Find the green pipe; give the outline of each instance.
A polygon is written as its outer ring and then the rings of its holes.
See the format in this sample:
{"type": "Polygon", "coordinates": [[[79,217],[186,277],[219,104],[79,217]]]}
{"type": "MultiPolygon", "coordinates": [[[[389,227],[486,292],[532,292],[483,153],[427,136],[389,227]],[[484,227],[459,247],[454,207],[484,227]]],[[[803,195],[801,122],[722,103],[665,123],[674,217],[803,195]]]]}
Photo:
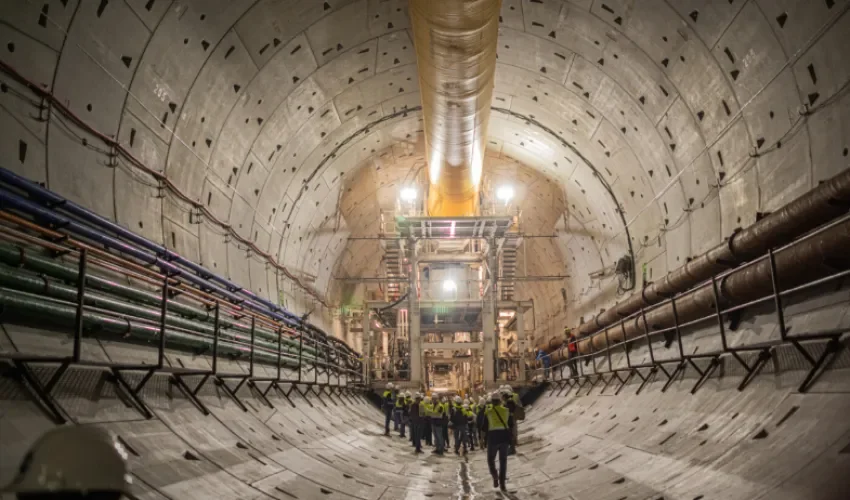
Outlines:
{"type": "MultiPolygon", "coordinates": [[[[30,249],[12,245],[0,243],[0,261],[12,267],[21,267],[72,283],[76,283],[78,279],[78,270],[38,255],[30,249]]],[[[161,300],[160,294],[139,290],[93,274],[88,274],[86,278],[87,288],[93,288],[134,301],[159,307],[161,300]]],[[[168,310],[193,319],[208,322],[214,322],[213,314],[205,309],[188,305],[172,299],[168,303],[168,310]]],[[[220,316],[219,321],[221,331],[232,328],[243,333],[250,334],[250,327],[220,316]]],[[[264,337],[277,343],[277,332],[262,328],[256,328],[255,334],[259,337],[264,337]]],[[[302,347],[302,353],[325,358],[326,354],[306,345],[302,347]]],[[[284,337],[281,343],[297,350],[299,342],[290,338],[284,337]]]]}
{"type": "MultiPolygon", "coordinates": [[[[77,292],[76,288],[17,270],[4,265],[0,265],[0,286],[39,295],[43,295],[74,303],[77,299],[77,292]]],[[[85,304],[138,318],[159,321],[161,313],[155,309],[123,302],[97,292],[88,291],[85,295],[85,304]]],[[[166,314],[166,324],[171,326],[202,333],[211,338],[214,334],[214,326],[178,317],[172,314],[166,314]]],[[[237,334],[226,331],[220,331],[220,338],[224,338],[245,343],[250,343],[250,337],[242,334],[237,334]]],[[[281,349],[282,353],[297,356],[297,348],[287,347],[281,349]]],[[[303,358],[310,362],[316,362],[316,357],[304,354],[303,358]]],[[[270,340],[276,351],[276,337],[270,340]]],[[[258,344],[264,339],[255,339],[258,344]]]]}
{"type": "MultiPolygon", "coordinates": [[[[75,306],[45,300],[36,295],[0,288],[0,321],[49,329],[59,329],[67,331],[74,328],[76,316],[75,306]]],[[[83,311],[83,330],[91,336],[98,338],[102,335],[118,341],[157,346],[159,337],[159,327],[89,311],[83,311]]],[[[175,348],[195,353],[211,351],[211,339],[207,336],[166,329],[166,338],[169,348],[175,348]]],[[[272,346],[265,342],[255,344],[255,361],[276,365],[277,359],[276,345],[272,346]]],[[[250,348],[227,339],[221,339],[219,343],[219,354],[246,357],[250,354],[250,348]]],[[[297,369],[298,361],[281,357],[281,365],[297,369]]]]}

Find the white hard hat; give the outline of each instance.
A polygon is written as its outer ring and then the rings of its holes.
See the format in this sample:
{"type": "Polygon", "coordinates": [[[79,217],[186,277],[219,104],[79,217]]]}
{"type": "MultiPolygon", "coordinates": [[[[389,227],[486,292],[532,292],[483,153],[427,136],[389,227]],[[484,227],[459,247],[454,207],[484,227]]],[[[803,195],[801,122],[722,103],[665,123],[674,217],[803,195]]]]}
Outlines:
{"type": "Polygon", "coordinates": [[[423,400],[425,401],[423,402],[430,403],[432,399],[431,398],[430,396],[425,396],[423,400]]]}
{"type": "Polygon", "coordinates": [[[462,398],[459,396],[455,396],[454,398],[454,402],[459,403],[463,402],[462,401],[462,398]]]}
{"type": "Polygon", "coordinates": [[[418,392],[415,393],[415,398],[417,399],[421,399],[423,397],[422,393],[418,392]]]}
{"type": "Polygon", "coordinates": [[[486,403],[486,399],[484,397],[480,397],[479,400],[479,405],[484,405],[486,403]]]}
{"type": "Polygon", "coordinates": [[[508,395],[512,393],[512,390],[508,387],[503,387],[500,392],[503,394],[508,395]]]}
{"type": "Polygon", "coordinates": [[[411,397],[411,395],[410,391],[405,391],[405,397],[411,397]]]}
{"type": "Polygon", "coordinates": [[[388,382],[390,383],[387,383],[387,388],[392,388],[394,387],[392,382],[388,382]]]}
{"type": "Polygon", "coordinates": [[[464,405],[468,405],[470,404],[470,400],[467,398],[468,399],[464,399],[463,402],[464,405]]]}
{"type": "Polygon", "coordinates": [[[9,487],[0,493],[83,493],[100,492],[112,495],[117,499],[122,493],[130,494],[132,480],[126,463],[127,453],[123,446],[112,434],[93,426],[62,426],[48,431],[38,439],[28,452],[18,470],[18,474],[9,487]]]}

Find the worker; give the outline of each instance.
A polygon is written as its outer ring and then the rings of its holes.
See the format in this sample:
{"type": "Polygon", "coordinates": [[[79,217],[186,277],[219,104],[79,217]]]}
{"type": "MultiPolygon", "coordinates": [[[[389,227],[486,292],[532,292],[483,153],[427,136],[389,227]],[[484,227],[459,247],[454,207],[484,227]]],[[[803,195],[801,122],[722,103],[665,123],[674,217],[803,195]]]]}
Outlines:
{"type": "Polygon", "coordinates": [[[433,405],[433,409],[430,414],[431,426],[433,431],[435,448],[433,452],[440,456],[445,452],[444,427],[444,404],[438,399],[433,405]]]}
{"type": "Polygon", "coordinates": [[[510,428],[510,437],[509,455],[515,455],[518,438],[518,431],[517,427],[519,408],[521,407],[521,403],[517,394],[513,392],[512,388],[508,385],[503,385],[500,389],[501,394],[504,402],[504,406],[509,409],[512,419],[512,424],[510,428]]]}
{"type": "Polygon", "coordinates": [[[421,393],[417,392],[409,408],[410,432],[413,442],[414,452],[418,454],[422,453],[421,444],[423,425],[423,421],[425,413],[425,408],[423,402],[423,397],[421,393]]]}
{"type": "Polygon", "coordinates": [[[406,422],[406,417],[408,400],[410,396],[410,392],[399,392],[394,405],[394,418],[398,424],[399,432],[399,437],[405,438],[406,422]]]}
{"type": "Polygon", "coordinates": [[[465,455],[467,452],[467,414],[463,407],[461,396],[455,396],[454,403],[451,407],[451,414],[450,419],[453,430],[454,442],[454,448],[456,456],[460,454],[460,450],[461,446],[465,455]]]}
{"type": "Polygon", "coordinates": [[[482,448],[486,448],[486,442],[487,444],[486,435],[485,412],[487,401],[486,403],[486,398],[482,396],[479,399],[478,403],[479,407],[478,412],[476,416],[476,427],[478,432],[480,445],[482,448]]]}
{"type": "Polygon", "coordinates": [[[382,404],[385,415],[385,431],[384,436],[390,436],[389,423],[392,418],[394,405],[393,389],[393,385],[390,381],[387,385],[382,398],[382,404]]]}
{"type": "Polygon", "coordinates": [[[544,370],[544,379],[547,380],[549,379],[551,362],[551,358],[542,348],[538,352],[536,359],[542,366],[544,370]]]}
{"type": "Polygon", "coordinates": [[[498,391],[491,396],[491,401],[484,411],[487,436],[487,462],[493,481],[494,486],[506,492],[508,449],[511,441],[510,430],[512,418],[508,409],[503,404],[498,391]],[[497,472],[495,461],[497,454],[499,458],[499,468],[497,472]]]}
{"type": "Polygon", "coordinates": [[[412,394],[410,391],[406,391],[405,402],[404,415],[409,431],[409,441],[412,445],[414,441],[413,436],[412,426],[410,418],[411,416],[411,408],[415,400],[415,397],[418,392],[412,394]]]}
{"type": "Polygon", "coordinates": [[[443,435],[444,449],[448,449],[450,446],[450,436],[449,429],[450,417],[450,413],[451,405],[449,397],[447,395],[442,397],[443,413],[442,412],[443,418],[442,427],[443,435]]]}
{"type": "Polygon", "coordinates": [[[476,416],[469,403],[464,403],[463,408],[467,420],[466,431],[466,441],[469,447],[469,451],[475,451],[477,431],[475,427],[475,418],[476,416]]]}
{"type": "Polygon", "coordinates": [[[126,462],[127,452],[115,436],[97,427],[68,425],[51,429],[41,436],[29,450],[19,468],[16,476],[8,487],[0,489],[0,496],[7,498],[5,494],[16,494],[18,499],[97,498],[107,500],[118,500],[124,496],[133,498],[131,488],[132,479],[126,462]]]}
{"type": "Polygon", "coordinates": [[[424,396],[421,404],[420,405],[420,414],[422,417],[422,436],[424,439],[427,446],[433,446],[431,422],[431,415],[433,411],[432,397],[428,396],[424,396]]]}
{"type": "Polygon", "coordinates": [[[577,343],[577,338],[570,328],[566,328],[565,331],[567,335],[567,363],[572,377],[578,376],[577,365],[577,358],[578,354],[577,343]]]}

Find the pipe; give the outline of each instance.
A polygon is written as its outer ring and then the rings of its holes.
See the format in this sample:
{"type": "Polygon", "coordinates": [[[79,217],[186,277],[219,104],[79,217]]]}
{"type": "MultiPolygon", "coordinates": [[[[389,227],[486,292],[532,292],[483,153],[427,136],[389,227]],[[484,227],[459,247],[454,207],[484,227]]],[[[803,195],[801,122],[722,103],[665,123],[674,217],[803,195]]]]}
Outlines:
{"type": "MultiPolygon", "coordinates": [[[[764,258],[759,261],[731,272],[717,281],[719,301],[715,301],[712,283],[708,283],[675,299],[675,314],[672,303],[668,302],[645,312],[646,326],[650,332],[674,327],[676,319],[682,324],[709,316],[717,310],[718,305],[723,310],[768,296],[773,293],[770,259],[764,258]]],[[[850,268],[850,257],[847,250],[850,246],[850,218],[836,223],[819,233],[775,252],[774,259],[777,272],[777,287],[779,291],[785,291],[833,274],[838,270],[850,268]]],[[[607,330],[611,345],[646,334],[642,315],[637,315],[621,325],[611,326],[607,330]]],[[[596,335],[578,341],[577,346],[580,353],[585,354],[604,349],[606,345],[605,335],[596,335]]],[[[562,349],[552,353],[552,363],[563,360],[562,349]]]]}
{"type": "MultiPolygon", "coordinates": [[[[243,302],[253,310],[267,314],[292,326],[306,324],[300,318],[277,305],[187,259],[168,249],[128,230],[113,222],[69,200],[65,199],[45,188],[4,168],[0,168],[0,181],[21,190],[31,197],[48,206],[54,206],[78,218],[156,254],[154,258],[176,263],[187,268],[197,274],[201,278],[197,280],[190,279],[192,275],[186,273],[172,265],[174,270],[202,288],[211,287],[219,293],[225,292],[225,297],[237,302],[243,302]],[[205,283],[206,279],[224,286],[226,291],[211,283],[205,283]],[[231,289],[234,293],[226,292],[231,289]],[[240,298],[237,294],[244,296],[240,298]]],[[[324,341],[326,334],[314,327],[310,330],[324,341]]],[[[121,247],[130,247],[122,243],[121,247]]],[[[99,238],[92,237],[96,242],[99,238]]],[[[139,259],[148,262],[145,258],[139,259]]]]}
{"type": "MultiPolygon", "coordinates": [[[[794,240],[817,227],[846,213],[850,204],[850,169],[847,169],[750,226],[732,235],[728,240],[668,274],[658,281],[648,285],[639,293],[634,293],[630,297],[579,326],[578,333],[582,337],[591,335],[644,308],[660,302],[665,298],[684,291],[728,269],[765,254],[770,249],[794,240]]],[[[559,337],[537,343],[537,348],[550,352],[559,349],[565,340],[559,337]]],[[[728,293],[739,294],[740,290],[732,289],[728,293]]]]}
{"type": "Polygon", "coordinates": [[[475,216],[478,209],[478,192],[481,179],[494,81],[499,17],[502,0],[410,0],[409,9],[416,52],[423,111],[429,182],[428,213],[432,216],[475,216]]]}
{"type": "MultiPolygon", "coordinates": [[[[72,328],[75,322],[76,310],[73,305],[46,301],[36,295],[0,288],[0,320],[13,324],[19,324],[46,329],[65,329],[72,328]]],[[[97,338],[110,337],[118,341],[157,346],[160,336],[159,325],[147,324],[90,311],[83,311],[83,328],[89,332],[96,332],[97,338]]],[[[166,337],[169,347],[198,354],[211,351],[211,339],[201,335],[195,335],[182,331],[166,330],[166,337]]],[[[227,354],[239,357],[249,355],[251,346],[228,339],[223,336],[219,342],[219,354],[227,354]]],[[[269,364],[276,365],[277,361],[276,345],[258,341],[255,345],[255,357],[269,364]]],[[[281,358],[281,363],[292,368],[298,368],[298,362],[287,358],[281,358]]]]}
{"type": "MultiPolygon", "coordinates": [[[[6,266],[0,266],[0,286],[37,295],[50,297],[73,303],[77,298],[77,288],[16,270],[6,266]]],[[[159,321],[161,312],[155,308],[146,307],[121,301],[107,295],[88,290],[84,297],[84,303],[89,306],[152,321],[159,321]]],[[[214,325],[182,318],[169,312],[166,317],[166,324],[175,327],[203,334],[212,337],[215,331],[214,325]]],[[[226,328],[226,322],[220,319],[220,334],[222,338],[228,338],[242,342],[250,342],[250,328],[247,332],[240,328],[226,328]]],[[[259,340],[270,346],[277,341],[277,335],[273,332],[256,328],[255,333],[259,340]]],[[[298,343],[287,340],[284,352],[297,357],[298,343]]],[[[316,360],[316,350],[304,348],[304,358],[311,362],[316,360]]],[[[168,300],[168,311],[173,311],[181,306],[178,301],[168,300]]],[[[88,276],[86,281],[88,286],[92,277],[88,276]]]]}
{"type": "MultiPolygon", "coordinates": [[[[208,281],[203,277],[187,272],[169,261],[135,247],[51,210],[6,190],[0,190],[0,204],[28,214],[42,222],[47,222],[132,257],[147,264],[156,266],[169,275],[182,277],[201,289],[207,288],[213,290],[221,296],[233,302],[247,307],[253,310],[273,317],[290,325],[306,327],[308,324],[300,320],[294,321],[281,314],[271,311],[251,300],[240,297],[216,284],[208,281]]],[[[0,180],[5,181],[10,173],[0,167],[0,180]]],[[[326,335],[309,324],[311,332],[326,335]]],[[[136,240],[142,237],[118,227],[124,232],[131,234],[136,240]]],[[[43,190],[44,189],[19,177],[25,183],[43,190]]],[[[175,252],[167,251],[170,259],[175,252]]],[[[48,194],[55,198],[54,193],[44,190],[48,194]]],[[[204,270],[202,267],[192,264],[196,268],[204,270]]],[[[318,336],[323,342],[326,337],[318,336]]],[[[63,203],[58,202],[64,206],[72,202],[63,203]]],[[[150,245],[157,245],[149,241],[150,245]]]]}

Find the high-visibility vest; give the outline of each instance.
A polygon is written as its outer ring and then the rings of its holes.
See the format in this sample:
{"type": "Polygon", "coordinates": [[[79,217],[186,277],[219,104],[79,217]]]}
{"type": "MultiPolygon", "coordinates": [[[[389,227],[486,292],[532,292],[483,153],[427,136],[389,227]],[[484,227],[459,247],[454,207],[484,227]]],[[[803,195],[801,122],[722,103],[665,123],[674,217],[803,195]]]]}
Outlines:
{"type": "Polygon", "coordinates": [[[485,415],[488,420],[488,431],[507,429],[508,427],[508,422],[510,415],[509,410],[500,404],[496,405],[490,404],[485,408],[485,415]]]}
{"type": "Polygon", "coordinates": [[[423,402],[420,403],[420,416],[424,417],[429,418],[432,416],[433,410],[433,404],[431,403],[427,403],[423,401],[423,402]]]}
{"type": "Polygon", "coordinates": [[[399,395],[396,400],[395,403],[395,407],[398,409],[402,409],[405,403],[405,399],[403,396],[399,395]]]}

